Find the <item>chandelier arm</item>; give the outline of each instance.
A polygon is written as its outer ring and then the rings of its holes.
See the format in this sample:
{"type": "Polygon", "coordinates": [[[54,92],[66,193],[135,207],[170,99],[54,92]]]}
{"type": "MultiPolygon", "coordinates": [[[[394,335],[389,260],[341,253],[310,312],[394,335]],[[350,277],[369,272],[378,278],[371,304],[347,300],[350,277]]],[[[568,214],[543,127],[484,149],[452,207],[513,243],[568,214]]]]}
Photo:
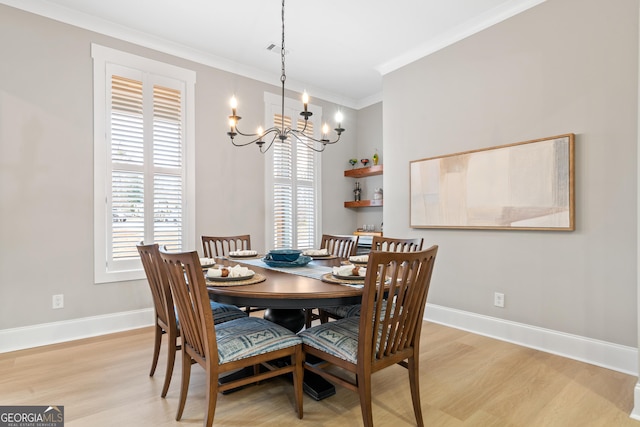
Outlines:
{"type": "Polygon", "coordinates": [[[325,142],[311,138],[309,138],[303,135],[304,139],[295,133],[290,134],[293,136],[295,140],[302,144],[309,149],[316,152],[320,152],[324,151],[325,147],[325,142]],[[316,148],[315,144],[310,144],[305,140],[309,139],[315,142],[318,142],[322,144],[322,148],[316,148]]]}
{"type": "Polygon", "coordinates": [[[304,143],[301,138],[302,138],[323,144],[334,144],[340,140],[340,133],[335,140],[331,141],[327,139],[317,139],[310,136],[304,134],[300,131],[292,129],[290,133],[293,133],[297,139],[304,143]]]}
{"type": "Polygon", "coordinates": [[[278,133],[274,133],[273,138],[272,136],[271,140],[266,148],[263,149],[263,146],[260,147],[260,152],[264,154],[265,153],[270,149],[278,135],[278,133]]]}
{"type": "Polygon", "coordinates": [[[240,143],[236,143],[234,139],[231,140],[232,144],[237,147],[243,147],[257,142],[260,138],[258,138],[256,139],[251,141],[240,143]]]}

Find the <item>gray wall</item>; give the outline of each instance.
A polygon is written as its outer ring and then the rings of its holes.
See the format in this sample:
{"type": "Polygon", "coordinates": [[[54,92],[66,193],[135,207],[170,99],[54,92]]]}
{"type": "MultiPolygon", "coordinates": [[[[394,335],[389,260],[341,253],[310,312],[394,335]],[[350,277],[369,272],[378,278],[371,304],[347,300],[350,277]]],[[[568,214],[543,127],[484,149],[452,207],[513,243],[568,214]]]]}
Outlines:
{"type": "MultiPolygon", "coordinates": [[[[343,209],[343,200],[350,200],[353,180],[343,177],[349,157],[370,157],[382,142],[385,235],[401,237],[424,236],[426,243],[441,245],[429,302],[438,305],[636,347],[637,112],[638,8],[636,0],[605,1],[551,0],[384,77],[384,102],[359,111],[346,110],[344,140],[323,153],[323,232],[348,234],[358,225],[378,221],[380,211],[343,209]],[[410,160],[567,133],[576,133],[576,232],[427,230],[409,228],[408,167],[410,160]],[[506,308],[499,309],[492,306],[493,291],[506,293],[506,308]]],[[[196,70],[197,234],[250,232],[257,248],[265,248],[263,218],[264,213],[263,158],[252,149],[232,149],[225,136],[229,97],[234,90],[242,101],[244,120],[262,115],[263,91],[277,92],[278,88],[0,5],[0,167],[0,330],[152,307],[144,281],[97,285],[93,283],[93,210],[92,71],[90,43],[97,43],[196,70]],[[65,293],[65,309],[51,310],[51,294],[65,293]]],[[[335,106],[315,100],[329,113],[335,106]]]]}
{"type": "MultiPolygon", "coordinates": [[[[358,148],[357,155],[353,157],[359,159],[368,158],[372,166],[374,153],[378,152],[379,158],[379,164],[384,164],[383,137],[382,103],[377,103],[358,111],[358,148]]],[[[383,218],[383,207],[372,207],[356,209],[357,217],[357,227],[361,227],[365,224],[374,225],[377,231],[379,231],[383,218]]],[[[373,193],[376,188],[383,188],[383,176],[375,176],[357,180],[361,184],[362,192],[362,199],[373,199],[373,193]]],[[[353,200],[353,191],[356,180],[351,178],[345,178],[349,187],[345,200],[353,200]]],[[[361,167],[360,162],[355,167],[361,167]]]]}
{"type": "MultiPolygon", "coordinates": [[[[279,88],[174,57],[8,7],[0,4],[0,330],[147,308],[153,306],[145,280],[95,285],[93,279],[93,120],[91,42],[195,70],[197,74],[196,93],[196,192],[197,198],[196,249],[200,250],[199,236],[203,234],[228,234],[251,233],[253,246],[261,250],[268,246],[264,236],[264,159],[255,148],[233,148],[227,138],[228,101],[234,91],[241,101],[247,128],[256,128],[263,117],[264,91],[279,93],[279,88]],[[65,309],[51,310],[51,296],[60,293],[65,295],[65,309]]],[[[327,149],[323,155],[322,170],[326,180],[323,186],[323,219],[332,233],[351,233],[355,228],[356,214],[343,208],[345,183],[343,172],[356,149],[358,122],[357,111],[343,108],[345,133],[340,143],[327,149]]],[[[314,98],[311,102],[321,106],[330,119],[337,106],[314,98]]],[[[273,70],[280,70],[277,61],[273,70]]]]}
{"type": "Polygon", "coordinates": [[[636,285],[637,174],[638,34],[638,2],[634,0],[551,0],[383,77],[385,188],[384,226],[386,235],[423,236],[427,244],[441,245],[428,301],[442,306],[633,347],[637,344],[636,285]],[[456,230],[413,229],[409,227],[408,168],[411,160],[529,140],[565,133],[576,133],[576,230],[572,232],[456,230]],[[506,308],[493,307],[493,291],[506,293],[506,308]]]}

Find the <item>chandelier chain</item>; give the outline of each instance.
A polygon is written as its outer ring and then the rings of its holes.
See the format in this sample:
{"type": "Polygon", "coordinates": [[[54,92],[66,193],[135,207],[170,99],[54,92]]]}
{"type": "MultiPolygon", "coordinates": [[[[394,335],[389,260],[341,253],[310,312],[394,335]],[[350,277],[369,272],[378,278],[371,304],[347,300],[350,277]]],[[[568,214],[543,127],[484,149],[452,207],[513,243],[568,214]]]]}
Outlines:
{"type": "Polygon", "coordinates": [[[282,21],[282,32],[281,55],[281,81],[284,85],[286,79],[285,68],[285,17],[284,12],[285,1],[283,0],[282,3],[281,19],[282,21]]]}
{"type": "Polygon", "coordinates": [[[227,134],[234,146],[244,146],[255,143],[263,154],[268,151],[277,139],[284,143],[291,137],[296,141],[313,151],[323,152],[327,144],[334,144],[338,142],[345,129],[341,127],[341,113],[336,114],[337,126],[334,130],[337,136],[333,141],[328,138],[328,126],[325,124],[322,130],[322,135],[319,139],[307,134],[307,127],[309,119],[313,114],[308,108],[308,97],[305,90],[303,98],[304,109],[300,114],[303,118],[304,125],[299,130],[296,120],[292,118],[292,126],[288,128],[285,124],[285,83],[286,79],[285,60],[286,51],[285,42],[285,0],[282,0],[281,18],[282,22],[281,57],[281,113],[280,128],[276,125],[264,131],[260,127],[257,133],[244,133],[239,130],[238,123],[241,118],[237,113],[237,102],[234,95],[231,101],[232,113],[229,117],[230,130],[227,134]],[[236,142],[234,137],[239,136],[253,138],[245,142],[236,142]],[[266,137],[271,138],[265,141],[266,137]]]}

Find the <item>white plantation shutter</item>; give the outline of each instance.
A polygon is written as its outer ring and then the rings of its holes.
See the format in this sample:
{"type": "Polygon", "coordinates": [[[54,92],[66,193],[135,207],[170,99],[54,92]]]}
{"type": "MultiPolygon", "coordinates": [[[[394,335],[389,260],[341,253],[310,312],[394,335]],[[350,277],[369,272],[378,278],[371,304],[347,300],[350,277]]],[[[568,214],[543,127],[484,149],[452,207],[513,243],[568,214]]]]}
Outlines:
{"type": "Polygon", "coordinates": [[[136,243],[144,239],[144,134],[142,82],[118,76],[111,76],[111,83],[111,181],[111,196],[112,226],[110,239],[110,258],[116,260],[136,258],[137,252],[135,247],[136,243]]]}
{"type": "Polygon", "coordinates": [[[193,72],[98,46],[92,45],[94,60],[94,107],[96,111],[95,187],[96,199],[96,283],[144,277],[136,246],[140,241],[155,242],[177,252],[193,245],[194,238],[188,235],[193,231],[193,212],[187,209],[192,192],[188,188],[193,176],[186,166],[194,156],[185,154],[193,138],[187,130],[192,124],[192,114],[186,111],[193,106],[192,96],[195,79],[193,72]],[[117,57],[119,64],[109,61],[109,57],[117,57]]]}
{"type": "MultiPolygon", "coordinates": [[[[267,190],[268,194],[267,221],[267,249],[278,248],[289,248],[308,249],[317,247],[319,235],[320,156],[290,136],[284,143],[277,138],[270,151],[271,155],[267,157],[267,190]]],[[[265,95],[267,116],[267,124],[281,128],[284,120],[285,127],[292,127],[292,117],[297,117],[299,112],[292,108],[285,109],[285,116],[282,117],[280,105],[276,104],[276,100],[265,95]]],[[[317,118],[312,116],[305,131],[305,135],[313,135],[317,118]]],[[[298,130],[304,129],[304,120],[298,119],[295,124],[298,130]]]]}
{"type": "MultiPolygon", "coordinates": [[[[273,248],[293,248],[295,244],[294,237],[294,208],[293,203],[294,199],[293,194],[293,152],[290,138],[282,142],[278,139],[272,148],[273,152],[273,177],[274,181],[273,188],[273,231],[274,235],[273,248]]],[[[278,114],[273,117],[275,127],[282,127],[283,118],[281,114],[278,114]]],[[[284,117],[284,123],[288,128],[291,124],[290,117],[284,117]]]]}
{"type": "MultiPolygon", "coordinates": [[[[315,241],[316,219],[316,197],[315,178],[316,166],[315,157],[317,156],[315,152],[305,147],[301,142],[297,142],[296,159],[296,197],[295,201],[296,209],[296,221],[297,247],[303,249],[311,249],[316,247],[315,241]]],[[[313,135],[313,123],[309,122],[305,131],[305,135],[313,135]]],[[[304,120],[298,120],[298,131],[304,129],[304,120]]]]}
{"type": "Polygon", "coordinates": [[[153,221],[154,227],[153,240],[160,245],[166,245],[173,250],[183,250],[184,245],[182,224],[183,208],[184,203],[183,178],[182,110],[181,91],[156,85],[153,89],[153,166],[154,170],[153,193],[153,221]]]}

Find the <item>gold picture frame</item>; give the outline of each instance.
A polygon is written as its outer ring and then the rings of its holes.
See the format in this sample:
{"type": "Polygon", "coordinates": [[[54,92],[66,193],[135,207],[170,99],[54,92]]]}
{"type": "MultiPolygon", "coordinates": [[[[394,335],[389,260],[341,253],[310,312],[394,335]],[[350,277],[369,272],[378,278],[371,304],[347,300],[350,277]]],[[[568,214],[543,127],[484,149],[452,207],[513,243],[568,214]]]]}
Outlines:
{"type": "Polygon", "coordinates": [[[575,229],[574,134],[570,133],[551,137],[411,161],[410,166],[410,223],[412,228],[493,229],[518,230],[558,230],[571,231],[575,229]]]}

